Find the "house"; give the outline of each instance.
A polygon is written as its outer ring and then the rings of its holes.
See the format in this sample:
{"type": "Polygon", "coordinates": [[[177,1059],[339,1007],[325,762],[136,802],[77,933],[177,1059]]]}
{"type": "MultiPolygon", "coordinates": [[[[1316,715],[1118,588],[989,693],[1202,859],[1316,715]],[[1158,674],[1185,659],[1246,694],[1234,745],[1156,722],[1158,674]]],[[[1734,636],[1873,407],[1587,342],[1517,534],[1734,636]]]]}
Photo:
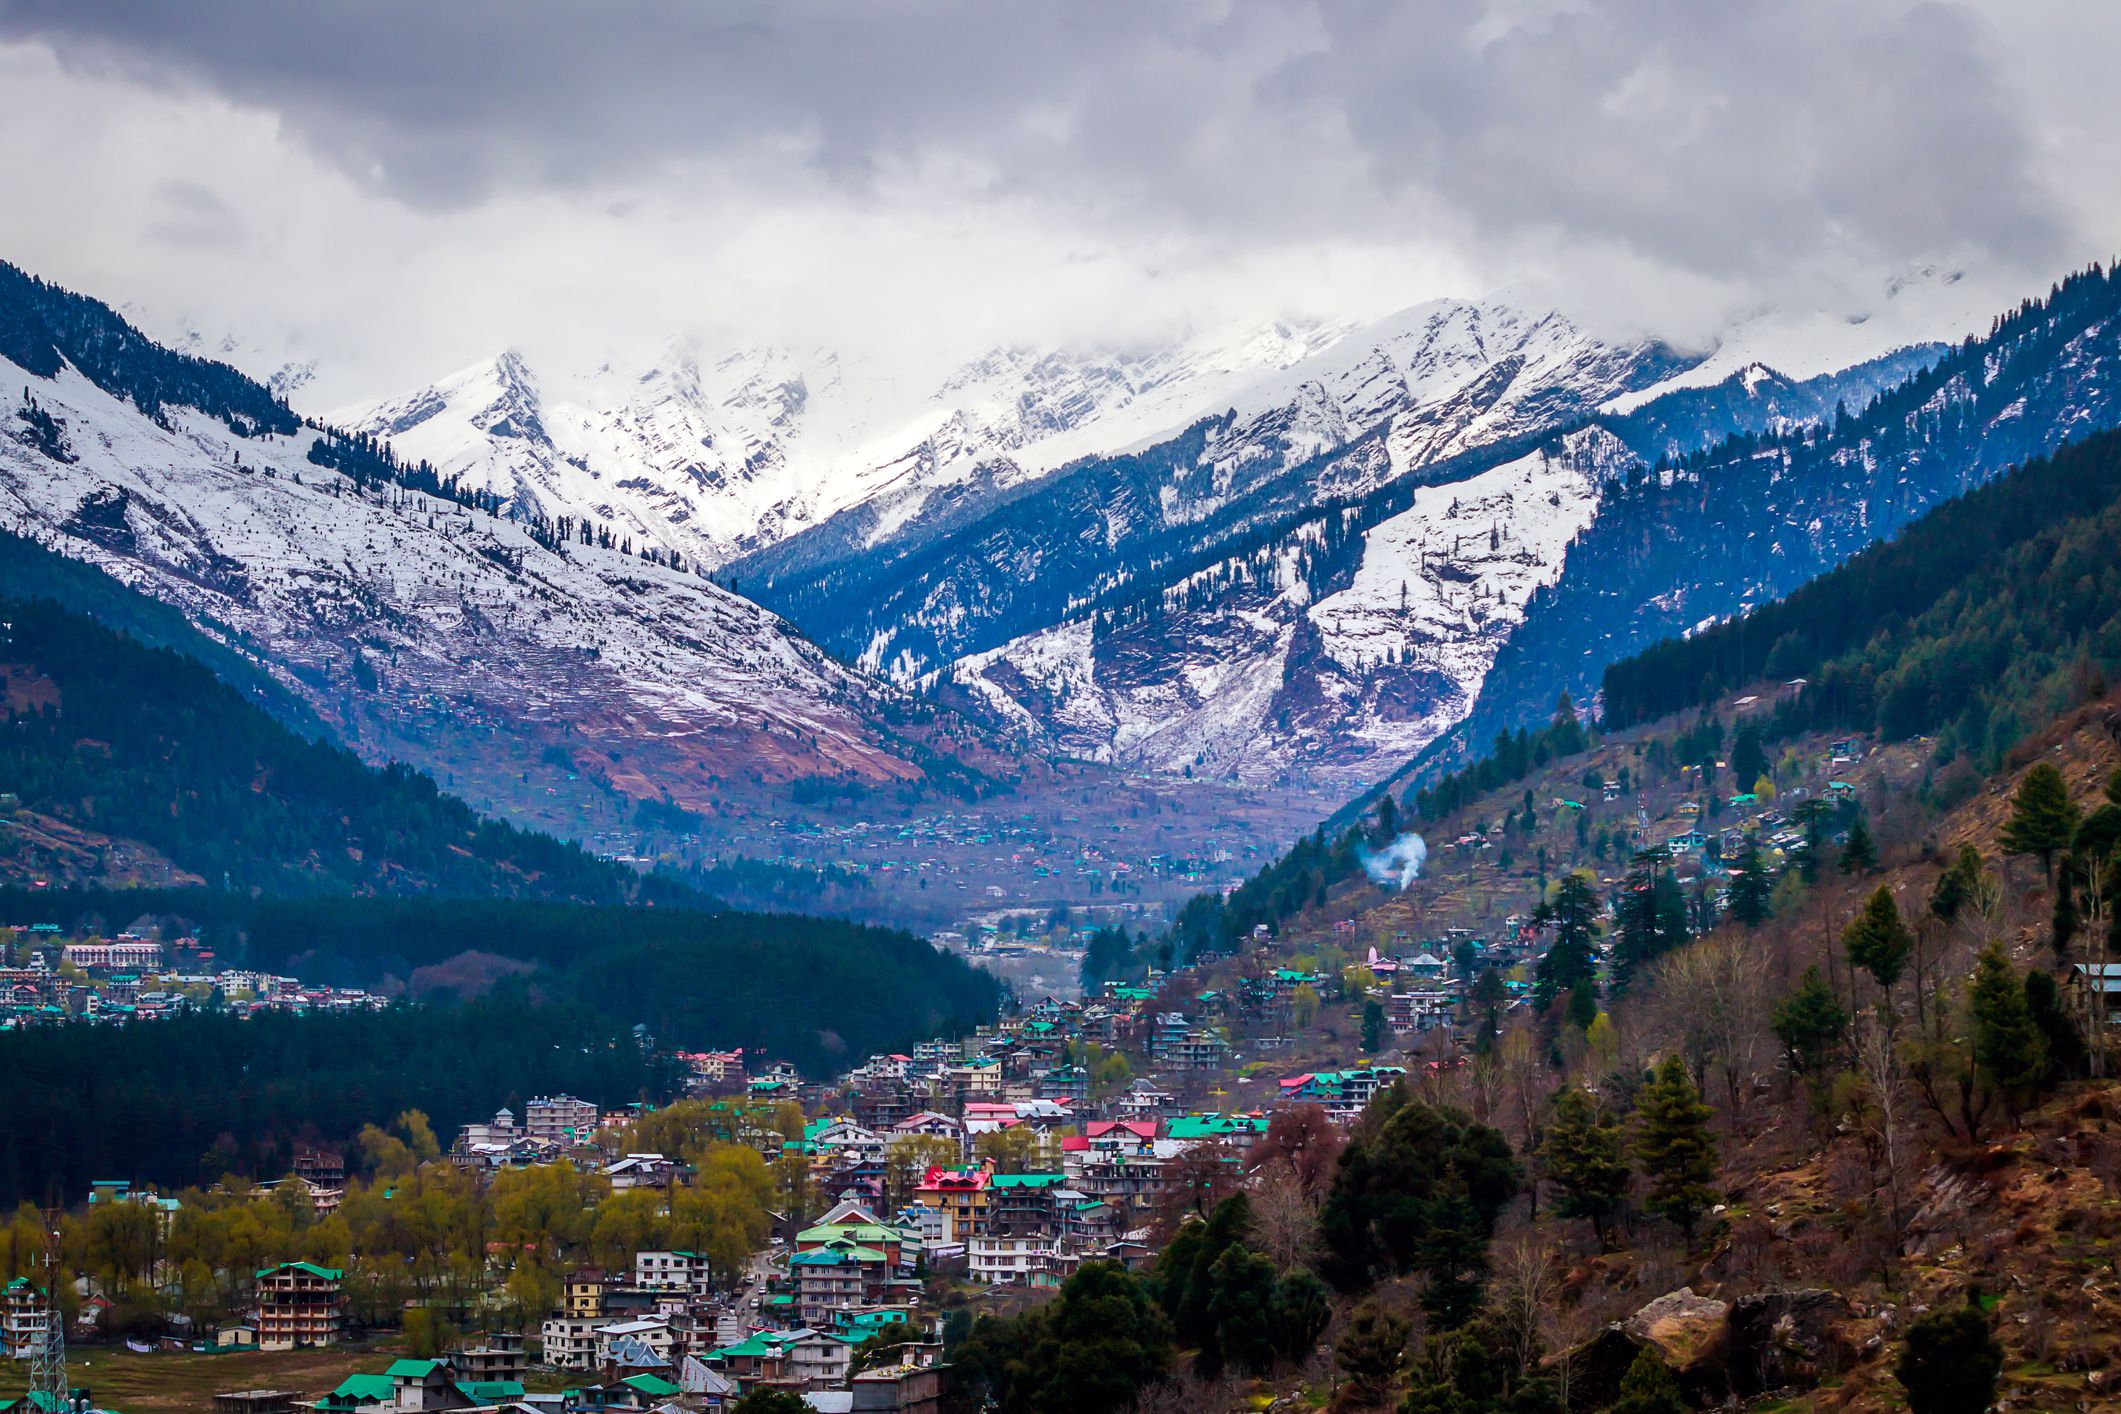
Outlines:
{"type": "Polygon", "coordinates": [[[487,1337],[483,1345],[458,1351],[451,1358],[451,1362],[464,1379],[475,1382],[520,1381],[526,1372],[527,1361],[522,1333],[497,1332],[487,1337]]]}
{"type": "Polygon", "coordinates": [[[601,1314],[593,1316],[569,1315],[550,1317],[542,1321],[541,1334],[542,1364],[562,1370],[589,1370],[595,1368],[598,1345],[598,1328],[605,1322],[601,1314]]]}
{"type": "Polygon", "coordinates": [[[21,1276],[7,1283],[0,1305],[0,1343],[4,1343],[5,1357],[15,1360],[26,1360],[44,1348],[48,1337],[49,1315],[43,1292],[21,1276]]]}
{"type": "Polygon", "coordinates": [[[557,1096],[533,1098],[526,1103],[523,1128],[529,1137],[553,1142],[565,1146],[587,1142],[596,1132],[600,1122],[600,1113],[594,1104],[565,1094],[557,1096]]]}
{"type": "Polygon", "coordinates": [[[868,1371],[854,1377],[850,1385],[852,1414],[939,1414],[941,1407],[943,1374],[934,1366],[902,1365],[868,1371]]]}
{"type": "Polygon", "coordinates": [[[708,1260],[688,1250],[665,1251],[654,1250],[637,1252],[635,1257],[634,1282],[636,1286],[652,1291],[663,1291],[702,1295],[712,1286],[708,1260]]]}
{"type": "Polygon", "coordinates": [[[2121,1025],[2121,963],[2083,964],[2074,965],[2064,983],[2079,1016],[2089,1015],[2095,1007],[2102,1010],[2108,1027],[2121,1025]]]}
{"type": "Polygon", "coordinates": [[[1019,1235],[989,1234],[974,1238],[969,1246],[968,1275],[972,1281],[989,1284],[1026,1283],[1035,1272],[1047,1270],[1061,1257],[1062,1245],[1059,1236],[1035,1231],[1019,1235]]]}
{"type": "Polygon", "coordinates": [[[1701,830],[1695,829],[1671,836],[1665,841],[1667,853],[1676,857],[1705,850],[1708,842],[1707,836],[1701,830]]]}
{"type": "Polygon", "coordinates": [[[686,1166],[657,1153],[636,1153],[625,1155],[605,1165],[602,1171],[615,1192],[639,1187],[668,1190],[686,1166]]]}
{"type": "Polygon", "coordinates": [[[306,1262],[290,1262],[259,1270],[255,1275],[259,1345],[263,1351],[286,1350],[333,1345],[342,1338],[345,1302],[343,1270],[306,1262]]]}
{"type": "Polygon", "coordinates": [[[609,1321],[597,1329],[596,1360],[599,1365],[638,1370],[673,1368],[680,1338],[667,1317],[645,1316],[636,1319],[609,1321]]]}
{"type": "Polygon", "coordinates": [[[595,1317],[605,1314],[605,1292],[611,1283],[602,1268],[580,1267],[570,1272],[563,1281],[561,1310],[566,1315],[580,1317],[595,1317]]]}
{"type": "Polygon", "coordinates": [[[919,1202],[942,1210],[945,1217],[945,1242],[964,1242],[983,1230],[991,1171],[985,1164],[959,1168],[931,1167],[916,1189],[919,1202]]]}

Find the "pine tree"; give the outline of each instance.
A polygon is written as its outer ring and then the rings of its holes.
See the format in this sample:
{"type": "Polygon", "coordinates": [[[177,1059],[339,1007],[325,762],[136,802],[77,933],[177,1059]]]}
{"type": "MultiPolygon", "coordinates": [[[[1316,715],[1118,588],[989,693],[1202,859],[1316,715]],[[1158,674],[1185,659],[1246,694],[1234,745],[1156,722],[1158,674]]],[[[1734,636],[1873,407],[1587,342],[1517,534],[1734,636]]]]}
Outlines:
{"type": "Polygon", "coordinates": [[[1383,1046],[1386,1028],[1386,1017],[1382,1005],[1373,998],[1365,1002],[1362,1014],[1360,1043],[1365,1054],[1375,1056],[1383,1046]]]}
{"type": "Polygon", "coordinates": [[[1930,912],[1946,923],[1954,921],[1963,909],[1978,900],[1984,884],[1984,864],[1978,851],[1971,845],[1964,845],[1953,862],[1940,875],[1932,890],[1928,903],[1930,912]]]}
{"type": "Polygon", "coordinates": [[[1755,928],[1769,917],[1772,885],[1756,844],[1748,844],[1730,888],[1729,910],[1733,919],[1748,929],[1755,928]]]}
{"type": "Polygon", "coordinates": [[[1597,898],[1586,875],[1577,871],[1566,876],[1558,883],[1555,899],[1542,905],[1535,916],[1542,922],[1552,921],[1556,928],[1556,939],[1535,970],[1534,1003],[1543,1011],[1574,988],[1576,982],[1592,978],[1595,962],[1593,946],[1597,928],[1597,898]]]}
{"type": "Polygon", "coordinates": [[[1579,980],[1571,990],[1565,1018],[1567,1024],[1579,1031],[1586,1031],[1599,1015],[1595,987],[1588,978],[1579,980]]]}
{"type": "Polygon", "coordinates": [[[2002,1097],[2016,1127],[2026,1102],[2035,1094],[2048,1069],[2047,1045],[2031,1013],[2024,986],[1997,943],[1992,942],[1980,953],[1969,989],[1969,1007],[1973,1023],[1973,1047],[1977,1071],[1988,1085],[2002,1097]]]}
{"type": "Polygon", "coordinates": [[[1654,1347],[1645,1345],[1638,1352],[1621,1382],[1618,1399],[1611,1407],[1610,1414],[1688,1414],[1689,1409],[1669,1368],[1654,1347]]]}
{"type": "Polygon", "coordinates": [[[1553,1117],[1539,1151],[1545,1177],[1562,1189],[1553,1209],[1562,1217],[1589,1219],[1602,1247],[1606,1244],[1607,1223],[1623,1204],[1630,1175],[1622,1132],[1609,1117],[1601,1116],[1589,1092],[1579,1085],[1566,1085],[1554,1096],[1553,1117]]]}
{"type": "Polygon", "coordinates": [[[1737,731],[1729,759],[1729,763],[1735,779],[1743,789],[1752,789],[1752,784],[1769,774],[1769,763],[1762,745],[1760,730],[1749,721],[1737,731]]]}
{"type": "Polygon", "coordinates": [[[2081,917],[2077,906],[2078,872],[2072,855],[2064,854],[2061,858],[2051,922],[2051,946],[2058,962],[2068,962],[2072,944],[2081,927],[2081,917]]]}
{"type": "Polygon", "coordinates": [[[1867,971],[1886,994],[1889,1017],[1891,990],[1902,975],[1913,946],[1913,935],[1902,920],[1889,889],[1882,884],[1869,898],[1862,913],[1849,924],[1843,935],[1843,945],[1851,962],[1867,971]]]}
{"type": "Polygon", "coordinates": [[[1771,1016],[1771,1025],[1785,1049],[1793,1069],[1806,1079],[1816,1079],[1826,1074],[1848,1025],[1847,1013],[1816,965],[1807,968],[1797,987],[1778,1004],[1771,1016]]]}
{"type": "Polygon", "coordinates": [[[1702,1101],[1684,1064],[1677,1055],[1667,1057],[1639,1099],[1635,1150],[1638,1167],[1650,1184],[1644,1207],[1652,1214],[1675,1222],[1691,1240],[1695,1224],[1718,1196],[1711,1186],[1717,1169],[1716,1146],[1707,1124],[1714,1111],[1702,1101]]]}
{"type": "Polygon", "coordinates": [[[1844,874],[1871,873],[1876,871],[1879,863],[1877,853],[1863,816],[1858,814],[1850,826],[1839,862],[1839,870],[1844,874]]]}
{"type": "Polygon", "coordinates": [[[1978,1302],[1978,1292],[1970,1292],[1966,1305],[1929,1313],[1909,1326],[1906,1346],[1894,1372],[1907,1392],[1911,1414],[1985,1414],[1994,1401],[2005,1354],[1978,1302]]]}
{"type": "Polygon", "coordinates": [[[2078,813],[2061,772],[2050,762],[2039,762],[2027,771],[2013,797],[2012,813],[1998,839],[2007,854],[2033,854],[2041,860],[2044,877],[2052,880],[2054,856],[2069,845],[2078,824],[2078,813]]]}

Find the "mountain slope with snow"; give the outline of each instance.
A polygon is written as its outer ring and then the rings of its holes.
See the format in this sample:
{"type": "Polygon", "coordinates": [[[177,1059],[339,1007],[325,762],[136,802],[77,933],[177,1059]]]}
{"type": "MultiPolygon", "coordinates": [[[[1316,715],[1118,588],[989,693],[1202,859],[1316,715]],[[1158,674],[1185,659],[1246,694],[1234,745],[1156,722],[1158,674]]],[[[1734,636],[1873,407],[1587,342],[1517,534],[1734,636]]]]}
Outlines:
{"type": "Polygon", "coordinates": [[[898,694],[847,670],[768,611],[697,577],[611,549],[535,536],[521,523],[321,463],[338,458],[260,388],[219,365],[173,357],[140,338],[95,302],[58,294],[0,266],[0,386],[26,392],[0,410],[0,521],[16,532],[98,565],[242,647],[304,696],[344,739],[371,753],[414,761],[470,792],[558,776],[714,814],[748,792],[809,776],[875,783],[921,782],[937,754],[893,722],[922,716],[898,694]]]}

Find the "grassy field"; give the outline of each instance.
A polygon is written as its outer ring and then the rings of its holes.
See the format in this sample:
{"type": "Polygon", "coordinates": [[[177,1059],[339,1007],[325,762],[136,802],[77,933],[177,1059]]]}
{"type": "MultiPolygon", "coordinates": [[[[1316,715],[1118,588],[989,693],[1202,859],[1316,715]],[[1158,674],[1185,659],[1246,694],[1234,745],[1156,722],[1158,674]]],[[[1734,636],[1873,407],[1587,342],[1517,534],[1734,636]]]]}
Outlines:
{"type": "MultiPolygon", "coordinates": [[[[397,1339],[386,1339],[315,1350],[265,1353],[193,1354],[138,1354],[119,1347],[82,1347],[69,1351],[68,1368],[73,1385],[91,1390],[96,1406],[124,1414],[163,1414],[210,1410],[214,1393],[250,1389],[287,1389],[307,1402],[331,1391],[351,1373],[380,1372],[405,1352],[397,1339]]],[[[24,1389],[24,1367],[0,1361],[0,1397],[18,1394],[24,1389]]],[[[566,1378],[548,1373],[531,1377],[525,1384],[532,1390],[556,1390],[570,1386],[566,1378]]]]}

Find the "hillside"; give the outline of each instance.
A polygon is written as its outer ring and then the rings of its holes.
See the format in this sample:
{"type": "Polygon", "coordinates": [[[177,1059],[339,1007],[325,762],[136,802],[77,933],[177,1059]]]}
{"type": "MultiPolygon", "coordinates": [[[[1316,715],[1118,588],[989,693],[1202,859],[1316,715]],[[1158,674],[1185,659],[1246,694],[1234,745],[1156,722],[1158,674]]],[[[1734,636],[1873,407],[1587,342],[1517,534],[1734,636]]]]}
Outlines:
{"type": "Polygon", "coordinates": [[[1423,772],[1471,756],[1497,732],[1540,720],[1560,689],[1590,702],[1608,663],[1772,601],[2002,472],[2121,421],[2121,279],[2096,265],[1995,320],[1988,335],[1969,339],[1908,380],[1825,424],[1748,434],[1610,482],[1606,502],[1575,544],[1559,577],[1527,605],[1523,624],[1502,647],[1469,717],[1416,763],[1423,772]]]}
{"type": "Polygon", "coordinates": [[[483,819],[420,773],[398,766],[378,770],[327,742],[303,736],[271,717],[205,666],[218,647],[175,624],[165,626],[169,647],[151,647],[46,600],[0,595],[0,778],[22,812],[0,835],[0,875],[62,884],[103,882],[141,846],[190,876],[226,887],[281,893],[425,892],[621,901],[643,888],[633,872],[593,859],[577,847],[483,819]],[[38,833],[76,831],[90,854],[52,856],[35,847],[38,833]]]}

